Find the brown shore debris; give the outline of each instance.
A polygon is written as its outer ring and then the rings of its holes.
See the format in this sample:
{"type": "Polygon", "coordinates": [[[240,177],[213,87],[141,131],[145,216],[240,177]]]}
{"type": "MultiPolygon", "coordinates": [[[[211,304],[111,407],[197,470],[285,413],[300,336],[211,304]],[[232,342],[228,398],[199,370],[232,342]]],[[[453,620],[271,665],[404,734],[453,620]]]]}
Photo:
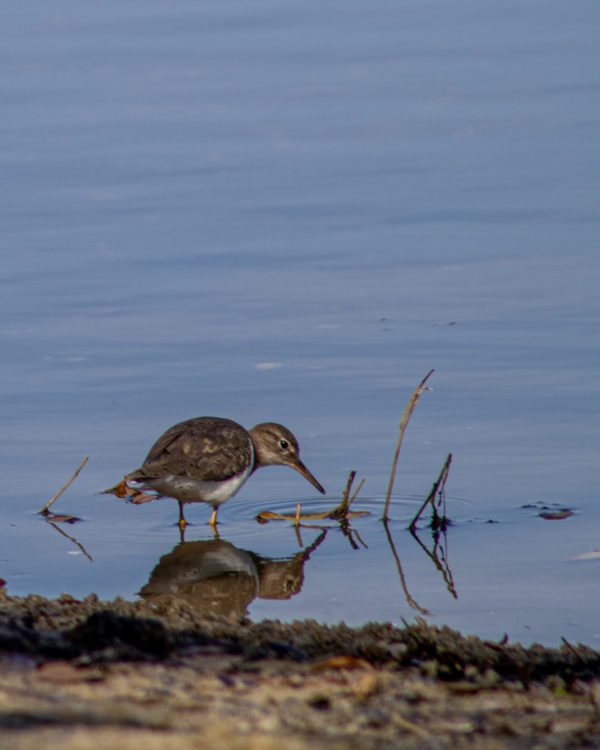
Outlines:
{"type": "Polygon", "coordinates": [[[253,623],[243,618],[237,624],[214,617],[202,617],[182,604],[157,607],[142,601],[101,601],[93,594],[80,601],[66,594],[52,601],[40,596],[10,597],[3,593],[0,599],[0,656],[3,678],[0,688],[0,746],[26,750],[33,747],[64,748],[202,747],[271,749],[276,747],[311,748],[472,748],[576,747],[600,743],[600,654],[589,647],[565,643],[560,649],[485,641],[444,628],[431,627],[419,619],[401,628],[375,622],[359,628],[320,625],[313,621],[253,623]]]}

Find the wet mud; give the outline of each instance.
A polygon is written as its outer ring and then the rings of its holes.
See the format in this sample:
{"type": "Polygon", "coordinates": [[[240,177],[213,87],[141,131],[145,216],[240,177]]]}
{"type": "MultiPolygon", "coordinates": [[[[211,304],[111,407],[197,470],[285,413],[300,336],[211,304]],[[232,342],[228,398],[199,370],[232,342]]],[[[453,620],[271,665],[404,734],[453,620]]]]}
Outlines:
{"type": "Polygon", "coordinates": [[[177,600],[100,602],[93,594],[80,601],[66,594],[53,601],[37,596],[19,598],[0,594],[0,746],[15,748],[157,747],[290,748],[568,747],[600,746],[600,653],[583,646],[566,643],[559,649],[490,642],[417,621],[399,629],[387,624],[370,624],[360,628],[320,625],[310,620],[288,624],[199,616],[196,610],[177,600]]]}

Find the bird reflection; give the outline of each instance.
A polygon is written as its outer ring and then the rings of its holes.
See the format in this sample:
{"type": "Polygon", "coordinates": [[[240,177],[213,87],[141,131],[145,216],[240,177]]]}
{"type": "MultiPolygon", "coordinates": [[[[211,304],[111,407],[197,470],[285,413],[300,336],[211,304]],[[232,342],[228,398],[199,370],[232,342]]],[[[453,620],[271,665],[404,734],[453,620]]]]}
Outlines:
{"type": "Polygon", "coordinates": [[[323,531],[311,545],[292,556],[283,558],[267,558],[250,551],[241,549],[220,538],[189,542],[182,541],[169,553],[162,556],[139,594],[148,601],[162,608],[183,603],[187,604],[195,613],[217,615],[235,621],[247,616],[249,604],[256,598],[273,599],[288,599],[300,592],[304,579],[303,568],[312,551],[322,543],[327,532],[323,531]]]}

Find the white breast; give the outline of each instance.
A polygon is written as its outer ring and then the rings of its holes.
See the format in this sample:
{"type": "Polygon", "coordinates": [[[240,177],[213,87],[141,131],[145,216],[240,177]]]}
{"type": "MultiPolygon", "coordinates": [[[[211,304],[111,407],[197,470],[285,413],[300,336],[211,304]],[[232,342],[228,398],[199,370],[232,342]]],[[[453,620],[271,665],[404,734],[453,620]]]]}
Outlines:
{"type": "Polygon", "coordinates": [[[172,475],[153,480],[143,486],[150,487],[160,494],[172,497],[182,502],[206,502],[215,507],[225,502],[235,495],[250,475],[251,467],[244,472],[221,482],[195,480],[184,477],[172,475]]]}
{"type": "Polygon", "coordinates": [[[170,475],[140,482],[131,481],[130,485],[136,488],[141,487],[152,490],[162,495],[174,498],[184,503],[197,502],[204,502],[216,507],[233,497],[250,476],[254,465],[254,455],[253,446],[250,440],[251,452],[251,464],[242,472],[222,481],[211,481],[197,480],[182,476],[170,475]]]}

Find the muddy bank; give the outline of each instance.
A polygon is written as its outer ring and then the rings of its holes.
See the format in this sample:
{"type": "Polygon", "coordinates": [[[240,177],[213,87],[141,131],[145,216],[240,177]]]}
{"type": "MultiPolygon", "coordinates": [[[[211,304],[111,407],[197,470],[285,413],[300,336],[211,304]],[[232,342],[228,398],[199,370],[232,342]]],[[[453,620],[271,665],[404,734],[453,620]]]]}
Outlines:
{"type": "Polygon", "coordinates": [[[362,628],[328,627],[307,621],[290,624],[237,622],[216,618],[201,618],[183,604],[166,601],[153,606],[145,602],[100,602],[93,594],[80,602],[65,594],[55,601],[36,596],[21,598],[0,596],[0,650],[3,677],[0,693],[0,741],[12,747],[130,747],[242,747],[347,748],[427,747],[558,747],[600,743],[599,683],[600,655],[589,648],[567,644],[559,649],[494,643],[418,623],[400,629],[384,624],[371,624],[362,628]]]}

